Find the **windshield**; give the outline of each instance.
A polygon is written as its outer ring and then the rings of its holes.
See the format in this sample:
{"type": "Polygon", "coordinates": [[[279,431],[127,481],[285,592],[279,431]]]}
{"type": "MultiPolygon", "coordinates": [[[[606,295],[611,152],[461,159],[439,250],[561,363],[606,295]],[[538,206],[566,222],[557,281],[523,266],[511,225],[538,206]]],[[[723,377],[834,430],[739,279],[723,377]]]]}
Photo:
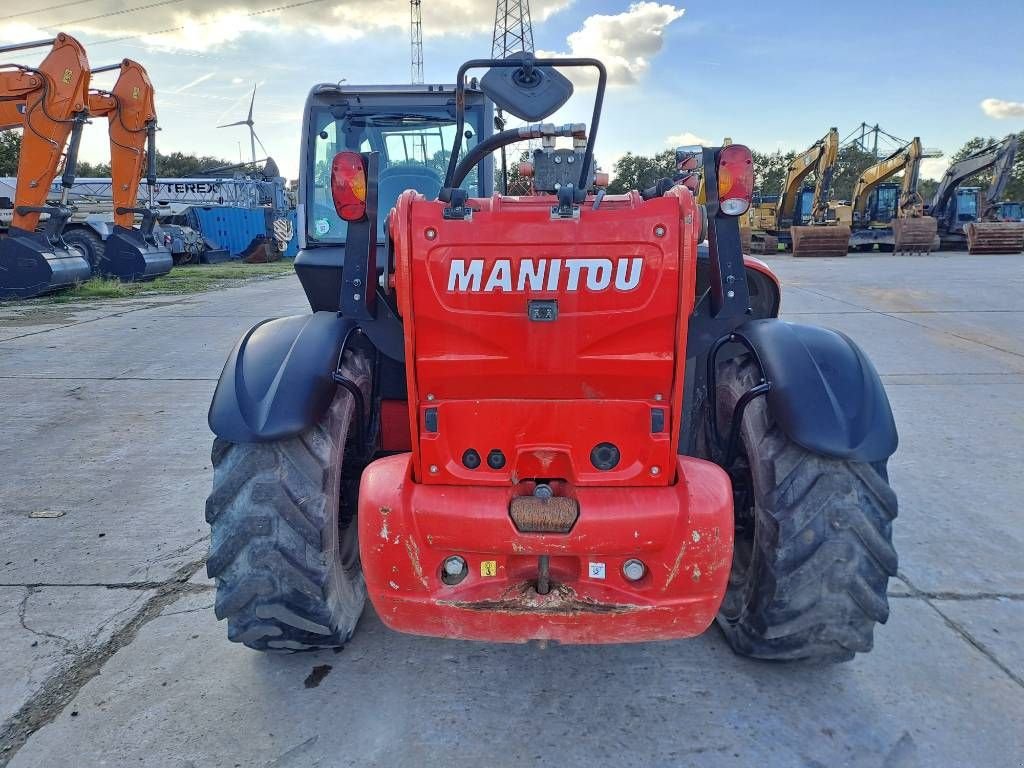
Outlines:
{"type": "Polygon", "coordinates": [[[958,190],[956,201],[957,209],[957,221],[961,223],[975,221],[978,216],[978,194],[977,190],[972,189],[968,190],[958,190]]]}
{"type": "MultiPolygon", "coordinates": [[[[347,225],[335,212],[330,193],[330,167],[336,153],[347,150],[363,152],[375,151],[380,153],[378,197],[378,242],[383,240],[387,214],[405,189],[414,189],[430,198],[435,198],[442,186],[456,130],[454,117],[444,108],[416,107],[414,113],[391,114],[379,111],[374,113],[347,112],[339,119],[329,107],[313,111],[311,128],[314,133],[314,160],[312,193],[307,204],[307,228],[309,239],[318,242],[340,242],[345,240],[347,225]]],[[[467,109],[466,134],[462,143],[461,157],[475,145],[480,131],[481,112],[467,109]]],[[[475,196],[483,195],[478,183],[478,168],[474,168],[461,186],[475,196]]]]}
{"type": "Polygon", "coordinates": [[[1024,221],[1024,204],[1018,203],[1004,203],[1001,207],[1001,213],[1002,217],[1011,221],[1018,220],[1024,221]]]}

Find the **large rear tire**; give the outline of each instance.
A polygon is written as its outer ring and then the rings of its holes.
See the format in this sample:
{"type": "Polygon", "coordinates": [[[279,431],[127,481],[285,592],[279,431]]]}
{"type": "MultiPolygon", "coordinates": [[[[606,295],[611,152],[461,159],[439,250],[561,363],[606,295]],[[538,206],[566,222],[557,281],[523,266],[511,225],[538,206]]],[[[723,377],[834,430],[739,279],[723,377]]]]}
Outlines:
{"type": "MultiPolygon", "coordinates": [[[[228,638],[257,650],[295,651],[342,646],[351,636],[364,606],[366,590],[360,564],[355,515],[360,467],[350,460],[359,449],[349,437],[355,433],[355,409],[352,394],[340,387],[331,406],[318,424],[294,438],[275,442],[239,444],[215,438],[212,454],[214,473],[213,489],[207,500],[206,517],[213,530],[206,572],[217,581],[215,612],[218,619],[228,619],[228,638]]],[[[362,354],[346,350],[341,372],[359,387],[368,403],[370,393],[370,365],[362,354]]]]}
{"type": "Polygon", "coordinates": [[[94,275],[99,274],[100,265],[105,252],[105,243],[100,236],[93,231],[84,227],[76,226],[64,231],[62,237],[67,245],[81,252],[91,269],[94,275]]]}
{"type": "MultiPolygon", "coordinates": [[[[897,498],[888,484],[885,460],[871,465],[813,454],[791,441],[774,420],[764,396],[753,400],[744,412],[741,430],[742,453],[732,471],[736,512],[736,546],[728,590],[716,620],[737,654],[768,660],[845,661],[872,649],[874,625],[888,619],[887,582],[897,571],[897,555],[892,543],[892,522],[897,514],[897,498]]],[[[724,362],[719,368],[716,391],[720,428],[725,433],[738,398],[761,381],[759,369],[747,355],[724,362]]]]}

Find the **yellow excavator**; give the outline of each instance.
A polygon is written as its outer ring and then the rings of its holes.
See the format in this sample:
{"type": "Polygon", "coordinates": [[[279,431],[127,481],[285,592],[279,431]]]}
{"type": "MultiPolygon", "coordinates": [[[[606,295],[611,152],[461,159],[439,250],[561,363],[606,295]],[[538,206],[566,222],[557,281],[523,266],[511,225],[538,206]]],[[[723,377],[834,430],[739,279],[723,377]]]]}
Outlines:
{"type": "Polygon", "coordinates": [[[754,252],[769,253],[776,251],[778,243],[792,247],[794,256],[842,256],[846,254],[850,235],[849,216],[840,216],[846,209],[828,204],[833,171],[838,154],[839,144],[838,130],[834,126],[829,132],[791,162],[780,193],[777,198],[765,199],[750,210],[751,246],[754,252]],[[817,181],[813,192],[804,192],[803,182],[813,170],[817,181]]]}
{"type": "Polygon", "coordinates": [[[916,136],[911,142],[864,171],[855,185],[852,206],[852,232],[849,245],[857,250],[871,250],[876,243],[880,250],[888,252],[929,253],[934,249],[937,235],[937,220],[924,214],[924,202],[918,191],[920,166],[924,153],[920,139],[916,136]],[[883,182],[903,170],[903,179],[900,186],[883,182]]]}

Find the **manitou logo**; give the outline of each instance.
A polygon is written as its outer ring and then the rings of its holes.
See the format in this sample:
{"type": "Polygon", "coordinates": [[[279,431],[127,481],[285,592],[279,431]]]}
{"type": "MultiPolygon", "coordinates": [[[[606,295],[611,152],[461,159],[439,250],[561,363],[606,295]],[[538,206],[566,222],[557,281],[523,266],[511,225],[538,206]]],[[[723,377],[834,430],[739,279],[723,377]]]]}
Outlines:
{"type": "Polygon", "coordinates": [[[489,265],[484,259],[453,259],[449,265],[448,292],[521,292],[526,290],[539,291],[578,291],[582,285],[589,291],[602,291],[613,287],[618,290],[629,291],[636,289],[640,282],[643,266],[642,257],[626,257],[615,259],[524,259],[514,262],[510,259],[498,259],[489,265]]]}

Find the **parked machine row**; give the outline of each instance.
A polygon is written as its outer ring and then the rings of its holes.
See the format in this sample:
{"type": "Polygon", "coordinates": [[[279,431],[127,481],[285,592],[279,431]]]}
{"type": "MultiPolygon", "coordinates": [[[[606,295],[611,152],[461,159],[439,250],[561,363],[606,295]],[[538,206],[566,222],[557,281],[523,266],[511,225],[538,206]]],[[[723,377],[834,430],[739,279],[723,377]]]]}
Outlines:
{"type": "Polygon", "coordinates": [[[51,40],[2,47],[0,53],[50,46],[50,51],[37,68],[20,65],[0,66],[0,129],[24,128],[11,223],[0,243],[0,297],[31,297],[66,287],[96,274],[127,280],[149,279],[172,269],[171,253],[153,235],[156,218],[153,206],[137,207],[139,181],[145,168],[147,178],[155,178],[155,137],[157,122],[152,85],[143,66],[127,58],[118,64],[91,69],[84,49],[76,39],[63,33],[51,40]],[[114,228],[108,237],[89,250],[64,239],[63,230],[73,210],[67,205],[67,191],[73,185],[82,130],[90,117],[107,117],[114,185],[114,228]],[[111,92],[90,87],[91,75],[116,70],[119,76],[111,92]],[[51,184],[60,172],[63,193],[57,205],[46,204],[51,184]],[[142,216],[141,226],[135,227],[135,216],[142,216]],[[36,231],[44,217],[42,231],[36,231]]]}
{"type": "Polygon", "coordinates": [[[839,133],[834,127],[825,136],[792,160],[779,195],[762,195],[751,210],[748,222],[753,253],[773,253],[781,245],[796,256],[842,256],[851,250],[914,253],[928,253],[936,249],[966,248],[971,253],[1020,253],[1024,248],[1024,223],[1014,213],[1013,204],[1001,201],[1017,149],[1017,139],[1012,135],[951,167],[930,202],[924,200],[919,191],[921,161],[926,155],[918,136],[862,172],[857,181],[850,202],[831,199],[830,190],[839,148],[839,133]],[[986,191],[962,186],[969,178],[993,168],[993,181],[986,191]],[[814,189],[804,188],[804,181],[813,170],[815,177],[814,189]],[[903,179],[898,185],[888,180],[900,173],[903,179]]]}

